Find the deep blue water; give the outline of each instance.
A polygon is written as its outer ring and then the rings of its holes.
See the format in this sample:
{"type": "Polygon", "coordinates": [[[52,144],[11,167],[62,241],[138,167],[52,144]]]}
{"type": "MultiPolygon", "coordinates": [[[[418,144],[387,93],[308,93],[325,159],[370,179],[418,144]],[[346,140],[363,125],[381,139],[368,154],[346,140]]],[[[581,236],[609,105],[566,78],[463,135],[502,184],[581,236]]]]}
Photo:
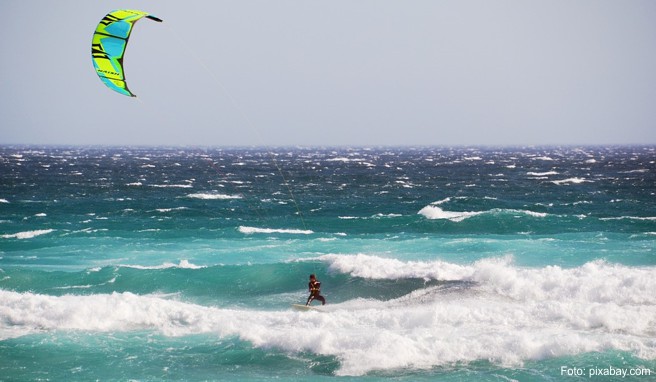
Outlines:
{"type": "MultiPolygon", "coordinates": [[[[589,380],[589,372],[616,370],[653,375],[627,375],[623,380],[656,381],[656,147],[436,148],[290,148],[214,149],[194,148],[16,147],[0,146],[0,380],[257,380],[276,378],[283,380],[482,380],[589,380]],[[328,301],[323,311],[297,312],[290,305],[305,302],[308,274],[317,273],[328,301]]],[[[609,374],[594,380],[614,380],[609,374]]]]}

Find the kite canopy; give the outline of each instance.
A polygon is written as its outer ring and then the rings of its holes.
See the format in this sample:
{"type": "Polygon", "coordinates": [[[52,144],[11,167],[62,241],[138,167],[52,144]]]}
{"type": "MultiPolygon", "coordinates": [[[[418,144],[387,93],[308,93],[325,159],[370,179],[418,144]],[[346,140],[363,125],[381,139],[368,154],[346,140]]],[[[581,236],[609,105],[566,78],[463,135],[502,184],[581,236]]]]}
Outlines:
{"type": "Polygon", "coordinates": [[[158,22],[162,22],[162,20],[143,11],[124,9],[112,11],[103,18],[98,25],[93,35],[92,44],[92,60],[97,73],[100,78],[107,87],[121,94],[133,97],[136,96],[128,89],[123,68],[123,58],[127,43],[135,23],[140,19],[145,17],[158,22]]]}

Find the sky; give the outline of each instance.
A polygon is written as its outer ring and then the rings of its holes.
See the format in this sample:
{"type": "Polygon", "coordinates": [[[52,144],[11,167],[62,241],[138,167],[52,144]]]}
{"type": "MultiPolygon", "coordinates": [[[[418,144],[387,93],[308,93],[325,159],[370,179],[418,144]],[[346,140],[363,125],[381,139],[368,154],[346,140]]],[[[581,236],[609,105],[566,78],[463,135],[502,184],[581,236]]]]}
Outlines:
{"type": "Polygon", "coordinates": [[[66,145],[213,146],[469,146],[656,144],[656,1],[650,0],[231,0],[144,1],[62,0],[1,0],[0,9],[0,144],[66,145]],[[126,51],[124,66],[128,84],[137,97],[125,97],[106,88],[97,77],[91,61],[91,36],[101,18],[110,11],[123,8],[144,10],[164,20],[163,24],[143,19],[136,24],[126,51]]]}

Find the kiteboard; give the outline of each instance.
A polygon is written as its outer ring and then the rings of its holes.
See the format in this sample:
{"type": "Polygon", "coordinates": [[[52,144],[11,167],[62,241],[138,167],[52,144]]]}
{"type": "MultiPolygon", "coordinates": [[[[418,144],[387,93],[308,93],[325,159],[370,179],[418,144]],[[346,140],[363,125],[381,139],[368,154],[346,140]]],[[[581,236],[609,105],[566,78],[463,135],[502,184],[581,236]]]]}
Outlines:
{"type": "Polygon", "coordinates": [[[322,310],[316,307],[303,305],[299,304],[291,304],[292,308],[299,311],[317,311],[321,312],[322,310]]]}

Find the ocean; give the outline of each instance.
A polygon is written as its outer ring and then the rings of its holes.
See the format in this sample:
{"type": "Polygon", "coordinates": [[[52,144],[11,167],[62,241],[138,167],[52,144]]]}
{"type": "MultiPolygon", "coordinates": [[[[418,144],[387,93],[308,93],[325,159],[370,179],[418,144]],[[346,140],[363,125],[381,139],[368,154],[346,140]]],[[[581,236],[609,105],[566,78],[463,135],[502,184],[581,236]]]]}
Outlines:
{"type": "Polygon", "coordinates": [[[199,381],[356,381],[532,381],[591,380],[656,381],[656,146],[560,147],[185,148],[0,146],[0,381],[147,381],[170,380],[199,381]],[[295,311],[290,304],[305,304],[309,274],[316,274],[328,304],[313,311],[295,311]]]}

